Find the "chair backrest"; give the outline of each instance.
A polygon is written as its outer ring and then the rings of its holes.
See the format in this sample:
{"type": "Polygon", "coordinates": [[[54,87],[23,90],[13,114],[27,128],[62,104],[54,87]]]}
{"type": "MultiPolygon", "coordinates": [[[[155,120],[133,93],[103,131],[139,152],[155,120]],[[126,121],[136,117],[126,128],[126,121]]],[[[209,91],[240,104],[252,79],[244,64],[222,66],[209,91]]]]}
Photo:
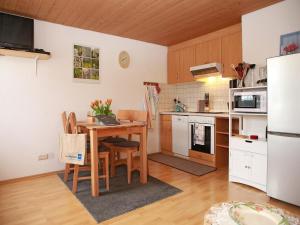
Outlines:
{"type": "Polygon", "coordinates": [[[76,116],[74,112],[70,112],[69,117],[68,121],[69,119],[70,129],[71,133],[73,134],[77,133],[77,123],[76,116]]]}
{"type": "Polygon", "coordinates": [[[117,119],[122,120],[120,121],[125,120],[133,122],[143,122],[147,123],[147,111],[133,110],[119,110],[117,114],[117,119]]]}
{"type": "Polygon", "coordinates": [[[61,115],[63,127],[65,133],[69,133],[70,132],[68,120],[67,115],[67,114],[64,110],[64,113],[63,111],[61,115]]]}

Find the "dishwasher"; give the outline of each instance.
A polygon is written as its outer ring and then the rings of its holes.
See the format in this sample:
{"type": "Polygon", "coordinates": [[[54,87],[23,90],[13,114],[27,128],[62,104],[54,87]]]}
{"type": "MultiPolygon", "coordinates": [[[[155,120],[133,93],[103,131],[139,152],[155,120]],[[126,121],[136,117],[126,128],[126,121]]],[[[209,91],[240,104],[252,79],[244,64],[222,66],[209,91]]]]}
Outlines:
{"type": "Polygon", "coordinates": [[[172,148],[174,153],[179,154],[184,156],[188,156],[189,150],[188,152],[189,145],[188,147],[189,141],[189,131],[188,120],[188,116],[180,115],[172,115],[172,148]]]}

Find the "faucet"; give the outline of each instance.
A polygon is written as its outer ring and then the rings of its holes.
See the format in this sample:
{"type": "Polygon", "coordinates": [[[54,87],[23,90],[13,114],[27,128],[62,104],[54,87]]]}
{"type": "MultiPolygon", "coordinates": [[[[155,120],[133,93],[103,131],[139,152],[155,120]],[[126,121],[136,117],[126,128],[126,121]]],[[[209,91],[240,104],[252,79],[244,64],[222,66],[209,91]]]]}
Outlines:
{"type": "Polygon", "coordinates": [[[180,100],[174,99],[175,107],[175,111],[178,112],[185,112],[187,108],[187,106],[179,101],[180,100]]]}

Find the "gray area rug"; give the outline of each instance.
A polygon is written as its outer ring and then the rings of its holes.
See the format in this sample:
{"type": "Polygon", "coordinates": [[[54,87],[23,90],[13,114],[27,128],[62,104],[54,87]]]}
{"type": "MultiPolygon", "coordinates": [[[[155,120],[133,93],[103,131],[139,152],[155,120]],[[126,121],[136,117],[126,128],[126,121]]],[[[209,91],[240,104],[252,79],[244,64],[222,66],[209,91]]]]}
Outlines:
{"type": "Polygon", "coordinates": [[[164,164],[191,174],[199,176],[212,172],[216,170],[216,168],[201,164],[188,160],[174,156],[164,154],[160,153],[154,153],[149,155],[148,154],[148,159],[157,162],[164,164]]]}
{"type": "MultiPolygon", "coordinates": [[[[100,196],[95,198],[91,196],[90,180],[79,181],[78,186],[78,191],[75,195],[78,199],[94,218],[98,223],[109,219],[154,202],[163,199],[181,192],[181,190],[148,175],[148,183],[144,185],[139,182],[139,171],[134,171],[132,178],[132,183],[128,186],[127,179],[126,166],[117,167],[116,176],[110,179],[110,191],[105,191],[105,183],[101,178],[100,183],[100,196]]],[[[63,181],[63,173],[59,173],[58,175],[65,184],[72,190],[72,180],[70,174],[68,182],[63,181]]],[[[83,172],[79,175],[84,175],[88,172],[83,172]]]]}

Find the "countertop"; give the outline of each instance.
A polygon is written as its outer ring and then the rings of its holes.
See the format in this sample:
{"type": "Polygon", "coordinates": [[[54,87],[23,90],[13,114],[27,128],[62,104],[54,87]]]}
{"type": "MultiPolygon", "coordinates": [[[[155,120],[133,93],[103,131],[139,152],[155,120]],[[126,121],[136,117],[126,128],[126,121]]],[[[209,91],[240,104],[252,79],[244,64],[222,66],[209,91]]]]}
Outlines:
{"type": "Polygon", "coordinates": [[[160,112],[161,115],[177,115],[194,116],[199,116],[216,117],[225,117],[225,118],[229,117],[229,114],[227,113],[215,113],[211,112],[209,113],[193,112],[178,112],[170,111],[166,111],[164,112],[160,112]]]}

